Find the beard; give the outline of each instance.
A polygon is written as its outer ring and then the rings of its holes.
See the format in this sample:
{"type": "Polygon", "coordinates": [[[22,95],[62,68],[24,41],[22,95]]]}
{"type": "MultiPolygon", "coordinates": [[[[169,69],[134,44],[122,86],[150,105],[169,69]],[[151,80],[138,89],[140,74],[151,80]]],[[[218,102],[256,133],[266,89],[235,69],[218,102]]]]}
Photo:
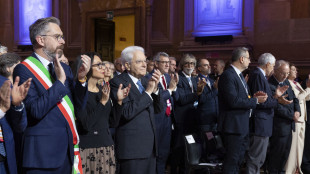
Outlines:
{"type": "Polygon", "coordinates": [[[183,71],[188,75],[191,75],[194,69],[189,68],[185,68],[183,71]]]}
{"type": "Polygon", "coordinates": [[[56,54],[59,54],[58,58],[59,56],[60,58],[63,53],[64,45],[61,45],[57,47],[56,48],[54,51],[49,50],[45,47],[42,48],[44,49],[42,49],[44,53],[45,53],[49,60],[50,61],[54,61],[56,57],[56,54]]]}

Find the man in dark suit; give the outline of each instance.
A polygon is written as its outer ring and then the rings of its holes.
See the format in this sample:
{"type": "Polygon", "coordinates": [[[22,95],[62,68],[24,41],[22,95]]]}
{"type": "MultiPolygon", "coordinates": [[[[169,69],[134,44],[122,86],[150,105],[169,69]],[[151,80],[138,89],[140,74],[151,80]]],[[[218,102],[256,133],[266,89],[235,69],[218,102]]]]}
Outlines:
{"type": "Polygon", "coordinates": [[[227,68],[221,76],[219,80],[218,89],[219,108],[220,113],[219,117],[218,126],[219,131],[223,134],[226,152],[223,169],[223,174],[237,174],[239,171],[239,166],[242,164],[245,152],[247,148],[248,143],[249,125],[249,118],[253,109],[255,109],[257,104],[265,102],[268,97],[266,93],[260,92],[256,93],[251,97],[250,92],[242,74],[242,72],[248,68],[250,62],[250,58],[249,54],[248,49],[243,47],[239,47],[234,50],[232,54],[232,62],[231,66],[227,68]]]}
{"type": "Polygon", "coordinates": [[[177,167],[179,167],[179,173],[182,173],[184,169],[184,136],[186,134],[191,134],[195,132],[195,122],[196,110],[198,103],[198,96],[202,94],[203,89],[206,84],[204,80],[198,80],[191,75],[196,65],[196,59],[193,55],[189,54],[185,54],[181,60],[180,65],[182,70],[179,73],[179,81],[177,85],[176,93],[173,97],[175,102],[175,114],[174,118],[175,120],[174,129],[172,135],[171,173],[177,173],[177,167]]]}
{"type": "Polygon", "coordinates": [[[289,83],[287,79],[288,73],[289,75],[290,70],[288,62],[280,60],[275,63],[274,72],[273,76],[270,77],[268,81],[272,92],[275,93],[277,87],[285,85],[290,86],[284,94],[287,95],[287,100],[294,100],[291,104],[284,105],[279,103],[275,109],[274,117],[273,122],[273,133],[270,139],[270,151],[268,161],[268,165],[267,167],[270,174],[286,173],[284,169],[290,150],[292,139],[292,130],[295,131],[295,122],[297,122],[300,115],[300,108],[298,99],[295,96],[289,83]]]}
{"type": "MultiPolygon", "coordinates": [[[[157,174],[165,174],[165,170],[166,162],[170,152],[171,131],[172,125],[171,118],[174,114],[172,93],[175,93],[177,82],[178,84],[178,75],[172,75],[172,79],[168,74],[170,61],[167,53],[163,52],[159,52],[154,56],[153,60],[155,64],[155,69],[157,69],[161,72],[160,81],[158,85],[159,93],[160,91],[163,107],[163,111],[155,115],[155,119],[157,135],[158,139],[158,155],[156,158],[156,164],[157,174]]],[[[154,70],[145,76],[149,79],[152,77],[154,70]]]]}
{"type": "Polygon", "coordinates": [[[225,62],[223,60],[219,59],[217,60],[216,60],[213,66],[213,72],[214,73],[210,74],[210,78],[214,80],[215,81],[219,78],[224,71],[225,67],[225,62]]]}
{"type": "Polygon", "coordinates": [[[277,99],[284,104],[280,99],[281,95],[288,89],[288,86],[278,87],[278,88],[274,96],[274,98],[266,77],[269,77],[273,72],[275,64],[276,59],[272,54],[268,53],[264,53],[259,57],[258,62],[258,67],[252,71],[249,77],[248,83],[250,90],[251,95],[252,95],[259,91],[263,91],[269,96],[266,102],[259,105],[253,111],[252,116],[250,119],[250,131],[252,135],[250,138],[250,146],[248,151],[246,155],[247,165],[246,171],[250,174],[259,174],[261,166],[264,164],[265,159],[269,142],[269,138],[272,134],[274,110],[278,103],[277,99]]]}
{"type": "Polygon", "coordinates": [[[78,72],[76,81],[73,77],[70,67],[64,63],[60,63],[56,51],[63,48],[65,42],[63,38],[63,34],[60,28],[60,20],[54,17],[38,19],[29,27],[30,33],[30,38],[33,45],[34,53],[20,64],[14,69],[14,76],[20,76],[20,83],[25,82],[28,78],[32,78],[32,82],[27,96],[24,101],[27,113],[28,125],[24,133],[23,148],[23,165],[24,173],[56,173],[70,173],[77,168],[81,169],[81,166],[73,166],[78,160],[78,144],[79,140],[75,125],[74,111],[73,106],[81,108],[85,106],[87,99],[86,75],[90,67],[90,58],[83,55],[82,64],[78,72]]]}
{"type": "Polygon", "coordinates": [[[116,154],[119,164],[120,174],[156,174],[156,155],[158,151],[156,147],[158,142],[156,134],[156,127],[154,113],[158,113],[161,111],[160,94],[156,95],[157,91],[157,86],[159,82],[160,72],[156,69],[149,81],[144,77],[146,73],[146,59],[143,47],[131,46],[124,49],[121,54],[122,60],[127,72],[117,76],[110,81],[111,89],[112,93],[111,97],[113,101],[117,102],[117,91],[121,83],[124,87],[131,86],[130,92],[127,98],[122,101],[122,109],[119,114],[121,114],[119,124],[116,130],[115,144],[116,146],[116,154]]]}
{"type": "Polygon", "coordinates": [[[121,58],[118,58],[114,61],[115,71],[113,74],[113,78],[114,77],[121,74],[125,69],[125,68],[121,61],[121,58]]]}
{"type": "Polygon", "coordinates": [[[19,77],[15,78],[15,82],[12,87],[13,79],[13,71],[15,66],[20,63],[20,58],[17,54],[11,53],[6,53],[0,56],[0,116],[0,173],[3,174],[9,173],[12,174],[16,174],[18,173],[16,161],[19,161],[20,154],[16,154],[16,152],[19,153],[21,139],[20,135],[25,129],[27,125],[27,119],[25,110],[23,102],[28,92],[31,83],[31,79],[29,79],[22,84],[23,85],[18,86],[19,81],[19,77]]]}
{"type": "Polygon", "coordinates": [[[204,151],[203,157],[206,161],[208,155],[209,157],[211,153],[215,154],[212,156],[215,158],[217,154],[214,142],[211,137],[214,137],[217,130],[217,118],[219,114],[218,105],[218,80],[214,81],[214,80],[210,78],[211,69],[210,64],[208,60],[203,58],[199,60],[197,66],[199,71],[198,78],[206,80],[207,85],[204,87],[203,92],[199,97],[197,111],[197,121],[199,128],[200,133],[204,151]]]}

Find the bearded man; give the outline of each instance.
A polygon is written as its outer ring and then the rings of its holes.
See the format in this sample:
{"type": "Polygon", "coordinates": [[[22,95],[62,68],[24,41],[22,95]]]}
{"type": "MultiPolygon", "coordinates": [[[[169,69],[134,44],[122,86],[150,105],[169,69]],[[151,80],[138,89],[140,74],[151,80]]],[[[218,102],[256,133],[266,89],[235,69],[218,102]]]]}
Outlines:
{"type": "Polygon", "coordinates": [[[74,107],[84,107],[87,100],[87,94],[86,75],[90,68],[90,58],[84,55],[82,57],[82,64],[76,79],[74,79],[71,70],[69,66],[59,61],[58,50],[63,48],[65,43],[62,30],[60,28],[60,20],[54,17],[49,17],[36,20],[29,28],[31,41],[35,52],[14,69],[14,78],[19,75],[21,84],[29,78],[33,79],[27,96],[24,102],[26,108],[28,124],[24,134],[23,145],[23,162],[22,166],[25,174],[31,174],[38,173],[42,174],[47,173],[57,173],[70,174],[73,168],[78,173],[81,168],[78,147],[79,138],[75,128],[74,107]]]}

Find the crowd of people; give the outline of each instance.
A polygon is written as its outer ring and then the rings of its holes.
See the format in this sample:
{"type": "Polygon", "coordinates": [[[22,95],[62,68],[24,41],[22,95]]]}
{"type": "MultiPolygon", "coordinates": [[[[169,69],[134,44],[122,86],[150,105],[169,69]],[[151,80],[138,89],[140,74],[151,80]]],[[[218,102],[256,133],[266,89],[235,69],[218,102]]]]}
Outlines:
{"type": "Polygon", "coordinates": [[[0,174],[14,174],[18,173],[33,174],[53,173],[58,174],[81,173],[88,174],[165,174],[168,163],[171,174],[185,173],[185,135],[192,135],[197,142],[201,144],[202,151],[201,162],[223,162],[222,174],[238,174],[244,163],[246,173],[259,174],[262,167],[272,174],[281,174],[310,173],[310,151],[306,148],[310,140],[307,124],[308,102],[310,98],[310,82],[307,77],[302,84],[294,80],[298,77],[296,65],[283,60],[277,60],[271,53],[263,53],[258,59],[258,65],[247,77],[242,74],[248,68],[251,61],[248,48],[242,47],[235,48],[228,65],[221,59],[215,60],[212,69],[209,60],[205,58],[197,59],[191,54],[186,54],[178,60],[164,52],[159,52],[154,56],[146,58],[144,50],[141,46],[129,46],[122,51],[121,56],[113,62],[103,61],[98,53],[90,52],[77,56],[71,67],[63,52],[65,42],[58,18],[50,17],[36,20],[29,28],[34,53],[22,61],[16,53],[8,53],[7,47],[0,46],[0,174]]]}

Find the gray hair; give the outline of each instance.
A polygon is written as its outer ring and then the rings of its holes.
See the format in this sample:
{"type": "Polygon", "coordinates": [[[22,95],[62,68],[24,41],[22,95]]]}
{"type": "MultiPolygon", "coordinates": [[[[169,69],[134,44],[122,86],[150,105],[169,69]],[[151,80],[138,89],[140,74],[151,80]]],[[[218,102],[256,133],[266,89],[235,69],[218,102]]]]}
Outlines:
{"type": "Polygon", "coordinates": [[[197,63],[197,67],[200,67],[201,65],[201,61],[203,60],[207,60],[208,62],[208,59],[204,58],[200,58],[202,59],[199,59],[197,63]]]}
{"type": "Polygon", "coordinates": [[[259,57],[258,62],[259,66],[266,65],[267,63],[274,64],[276,61],[275,57],[270,53],[265,53],[263,54],[259,57]]]}
{"type": "Polygon", "coordinates": [[[8,48],[4,46],[0,45],[0,53],[6,53],[8,50],[8,48]]]}
{"type": "Polygon", "coordinates": [[[248,48],[244,47],[239,47],[235,49],[234,48],[232,55],[231,61],[234,62],[240,59],[240,57],[245,56],[246,56],[246,52],[250,51],[249,50],[248,48]]]}
{"type": "Polygon", "coordinates": [[[169,57],[169,60],[172,61],[172,60],[176,62],[177,62],[175,57],[169,57]]]}
{"type": "Polygon", "coordinates": [[[9,68],[16,64],[20,62],[21,60],[20,56],[15,53],[6,53],[0,56],[0,75],[4,76],[5,77],[9,77],[11,75],[7,70],[7,68],[9,68]]]}
{"type": "Polygon", "coordinates": [[[153,57],[153,61],[160,61],[160,56],[164,57],[168,57],[169,59],[169,55],[167,53],[163,52],[159,52],[153,57]]]}
{"type": "Polygon", "coordinates": [[[54,23],[60,26],[60,20],[58,18],[54,17],[49,17],[47,18],[42,18],[35,21],[29,28],[30,38],[32,45],[38,44],[37,43],[36,38],[38,35],[42,35],[46,34],[49,30],[49,28],[47,27],[49,23],[54,23]]]}
{"type": "Polygon", "coordinates": [[[143,52],[143,54],[145,53],[143,48],[139,46],[128,46],[130,47],[126,47],[121,53],[122,63],[125,64],[126,62],[131,63],[131,61],[133,58],[133,53],[137,51],[139,51],[143,52]]]}
{"type": "Polygon", "coordinates": [[[186,62],[189,60],[194,60],[195,66],[196,67],[197,60],[196,59],[194,55],[190,54],[185,54],[180,61],[180,66],[183,70],[183,66],[185,65],[185,61],[186,62]]]}
{"type": "Polygon", "coordinates": [[[282,65],[286,65],[289,66],[289,63],[287,61],[281,60],[279,60],[275,62],[275,65],[274,70],[275,70],[279,69],[282,65]]]}

